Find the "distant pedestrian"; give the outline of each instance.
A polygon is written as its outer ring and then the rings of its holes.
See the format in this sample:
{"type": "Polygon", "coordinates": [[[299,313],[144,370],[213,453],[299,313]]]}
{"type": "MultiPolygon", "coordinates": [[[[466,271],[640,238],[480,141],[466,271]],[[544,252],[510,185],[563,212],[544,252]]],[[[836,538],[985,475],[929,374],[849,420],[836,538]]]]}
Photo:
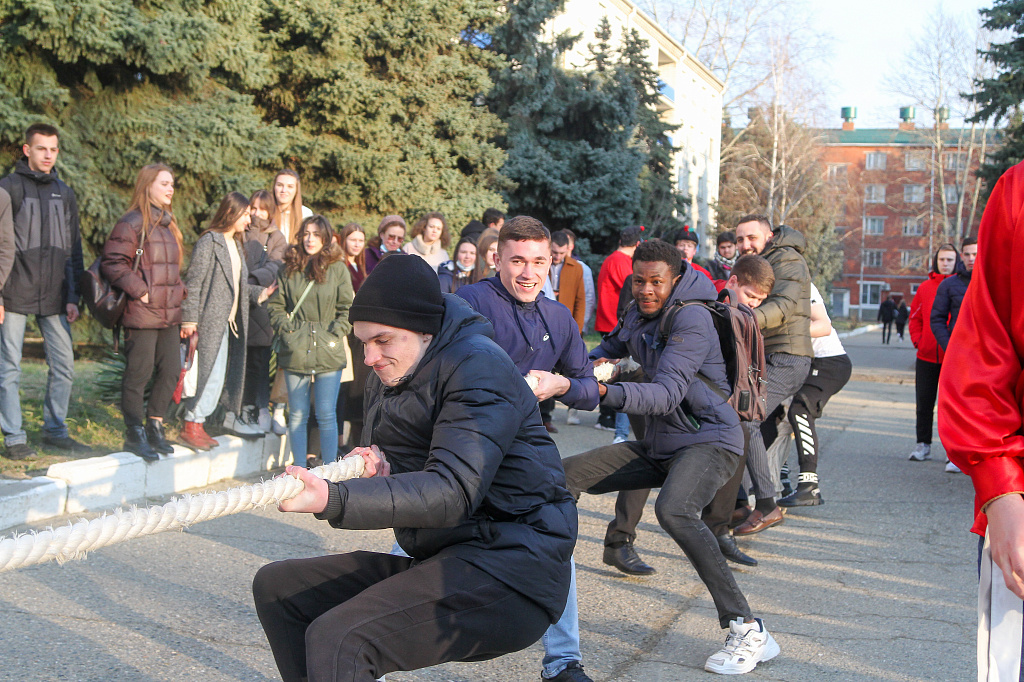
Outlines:
{"type": "Polygon", "coordinates": [[[389,254],[401,252],[407,229],[405,221],[400,215],[388,215],[383,218],[378,226],[377,233],[367,244],[364,255],[366,274],[370,274],[383,257],[389,254]]]}
{"type": "Polygon", "coordinates": [[[895,322],[896,333],[901,343],[904,341],[904,333],[910,312],[905,300],[901,297],[897,307],[895,322]]]}
{"type": "Polygon", "coordinates": [[[737,257],[736,241],[735,232],[730,230],[719,234],[716,241],[716,252],[713,259],[707,263],[707,269],[711,275],[713,280],[727,280],[730,276],[730,272],[736,261],[737,257]]]}
{"type": "Polygon", "coordinates": [[[449,260],[447,249],[451,242],[451,237],[447,222],[442,213],[436,211],[425,214],[414,224],[410,234],[412,240],[402,247],[403,252],[421,257],[436,271],[441,264],[449,260]]]}
{"type": "Polygon", "coordinates": [[[591,268],[576,249],[576,234],[571,230],[566,228],[562,230],[569,238],[570,255],[579,263],[583,270],[583,279],[585,296],[584,333],[592,329],[592,324],[595,318],[597,301],[595,279],[591,268]]]}
{"type": "Polygon", "coordinates": [[[462,286],[475,283],[475,278],[477,258],[477,248],[473,240],[465,237],[457,242],[454,251],[454,257],[450,260],[443,263],[437,268],[441,291],[445,293],[454,293],[462,286]]]}
{"type": "Polygon", "coordinates": [[[889,344],[891,340],[892,327],[895,320],[897,311],[895,302],[891,297],[887,296],[880,304],[876,320],[882,322],[882,344],[889,344]]]}
{"type": "Polygon", "coordinates": [[[59,178],[54,167],[60,150],[58,129],[48,124],[33,124],[25,133],[22,156],[16,163],[12,173],[0,180],[0,186],[11,200],[11,230],[0,242],[9,249],[0,258],[7,273],[0,299],[0,428],[4,435],[7,458],[22,459],[35,455],[23,426],[19,387],[23,346],[28,316],[34,315],[42,337],[48,368],[47,387],[43,405],[43,443],[65,451],[87,452],[91,449],[69,437],[66,421],[73,383],[74,357],[70,325],[79,318],[77,281],[84,270],[78,207],[75,192],[59,178]]]}
{"type": "Polygon", "coordinates": [[[181,234],[170,208],[174,191],[174,178],[170,168],[161,163],[144,166],[139,172],[128,211],[116,223],[103,248],[101,266],[102,274],[112,285],[126,294],[127,302],[123,317],[125,369],[123,374],[121,407],[126,427],[124,449],[150,461],[159,460],[159,453],[170,454],[174,449],[166,440],[163,423],[179,377],[181,366],[179,335],[183,301],[187,292],[179,274],[183,251],[181,234]],[[149,402],[144,401],[145,390],[152,380],[149,402]]]}
{"type": "Polygon", "coordinates": [[[978,254],[977,240],[968,238],[963,241],[960,254],[961,260],[952,276],[942,281],[937,288],[931,311],[929,322],[936,341],[943,350],[948,350],[948,345],[964,299],[971,281],[974,264],[978,254]]]}
{"type": "Polygon", "coordinates": [[[929,459],[933,432],[934,412],[941,368],[945,350],[938,344],[931,327],[931,311],[938,288],[942,281],[954,273],[961,259],[954,245],[948,243],[940,246],[935,253],[928,279],[919,286],[910,307],[909,330],[912,342],[917,350],[915,366],[916,428],[917,443],[909,458],[914,461],[923,461],[929,459]]]}
{"type": "MultiPolygon", "coordinates": [[[[711,273],[695,260],[699,245],[699,238],[696,232],[688,229],[688,227],[677,232],[674,238],[674,244],[681,254],[684,261],[694,269],[713,280],[711,273]]],[[[728,276],[720,278],[728,280],[728,276]]]]}
{"type": "Polygon", "coordinates": [[[312,215],[312,210],[303,205],[300,177],[296,171],[289,169],[279,170],[275,176],[272,188],[275,201],[275,211],[272,219],[288,242],[292,241],[302,220],[312,215]]]}

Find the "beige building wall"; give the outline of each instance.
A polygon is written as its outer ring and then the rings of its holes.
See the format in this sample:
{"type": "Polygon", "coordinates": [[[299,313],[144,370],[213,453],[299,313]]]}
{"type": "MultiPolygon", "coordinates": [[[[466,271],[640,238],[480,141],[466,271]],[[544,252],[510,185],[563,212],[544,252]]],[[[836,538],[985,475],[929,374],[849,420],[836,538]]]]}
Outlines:
{"type": "Polygon", "coordinates": [[[723,83],[651,19],[628,0],[567,0],[564,13],[554,18],[545,29],[549,39],[564,32],[582,35],[573,49],[563,55],[565,68],[587,69],[588,45],[595,42],[594,32],[606,15],[612,28],[612,46],[619,46],[624,29],[636,28],[649,45],[648,59],[657,69],[664,85],[659,106],[663,120],[680,127],[672,134],[673,145],[680,148],[675,157],[673,170],[679,189],[691,199],[689,223],[702,237],[701,255],[708,257],[713,253],[712,227],[716,220],[713,208],[718,199],[719,183],[723,83]]]}

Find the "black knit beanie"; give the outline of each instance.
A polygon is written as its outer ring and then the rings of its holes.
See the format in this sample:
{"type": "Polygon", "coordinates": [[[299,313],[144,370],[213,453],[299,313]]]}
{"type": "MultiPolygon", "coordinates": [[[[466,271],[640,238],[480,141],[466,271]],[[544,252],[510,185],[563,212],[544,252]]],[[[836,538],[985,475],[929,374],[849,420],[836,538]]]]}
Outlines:
{"type": "Polygon", "coordinates": [[[361,284],[349,312],[350,322],[363,321],[376,323],[407,330],[434,335],[440,332],[444,308],[438,276],[430,266],[419,256],[397,253],[383,258],[361,284]]]}

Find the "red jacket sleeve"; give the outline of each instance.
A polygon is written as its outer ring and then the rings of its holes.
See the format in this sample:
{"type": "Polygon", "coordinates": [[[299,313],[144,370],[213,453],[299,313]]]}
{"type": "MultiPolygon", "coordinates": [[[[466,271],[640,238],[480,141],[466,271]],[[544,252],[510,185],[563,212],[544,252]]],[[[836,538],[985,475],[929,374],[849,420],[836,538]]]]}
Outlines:
{"type": "Polygon", "coordinates": [[[940,378],[938,428],[949,458],[971,477],[976,493],[974,531],[983,535],[987,524],[982,508],[995,498],[1012,493],[1024,493],[1024,438],[1022,434],[1024,407],[1024,279],[1018,275],[1024,270],[1024,163],[1012,168],[998,181],[987,204],[979,230],[979,256],[948,349],[940,378]]]}

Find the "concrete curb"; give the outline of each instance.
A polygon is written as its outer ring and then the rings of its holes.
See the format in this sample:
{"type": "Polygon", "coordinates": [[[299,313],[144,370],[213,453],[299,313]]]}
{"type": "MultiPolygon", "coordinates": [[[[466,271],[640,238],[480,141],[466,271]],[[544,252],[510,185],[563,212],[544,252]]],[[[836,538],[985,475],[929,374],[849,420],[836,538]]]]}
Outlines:
{"type": "Polygon", "coordinates": [[[284,467],[292,461],[286,439],[269,433],[264,439],[244,439],[234,436],[216,437],[219,446],[207,452],[197,452],[179,445],[174,445],[174,453],[148,464],[134,454],[123,452],[54,464],[47,471],[47,475],[25,480],[0,481],[0,530],[64,515],[91,512],[123,506],[151,497],[163,497],[220,481],[284,467]]]}
{"type": "Polygon", "coordinates": [[[841,339],[849,338],[861,335],[865,333],[881,330],[882,326],[881,324],[872,324],[860,327],[848,332],[839,333],[838,336],[841,339]]]}

